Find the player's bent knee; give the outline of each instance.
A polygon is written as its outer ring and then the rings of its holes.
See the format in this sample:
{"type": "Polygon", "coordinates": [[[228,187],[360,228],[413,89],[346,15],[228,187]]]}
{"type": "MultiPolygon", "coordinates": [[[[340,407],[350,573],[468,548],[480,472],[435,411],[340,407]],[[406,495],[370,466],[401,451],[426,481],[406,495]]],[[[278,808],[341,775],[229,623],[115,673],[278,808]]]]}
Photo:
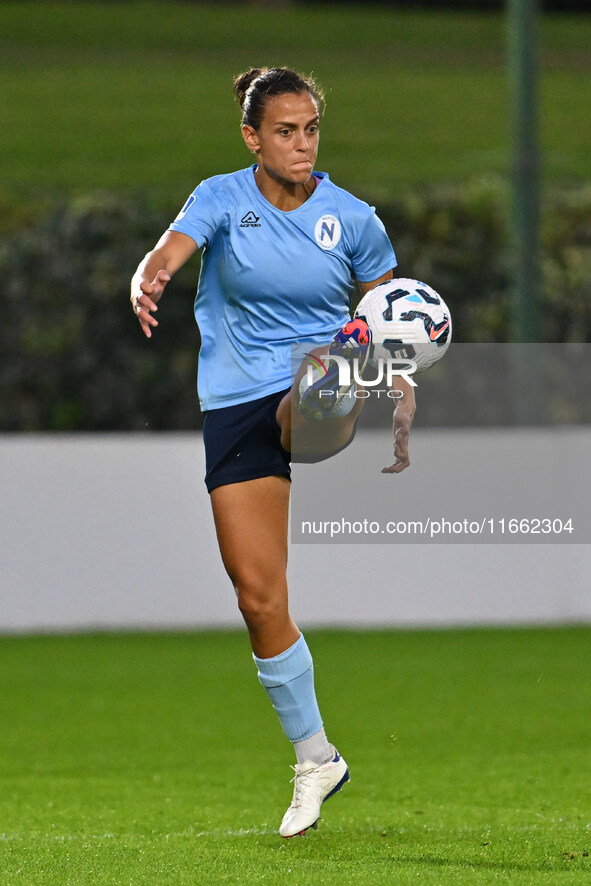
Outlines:
{"type": "Polygon", "coordinates": [[[285,617],[287,613],[287,605],[286,594],[280,593],[270,594],[267,588],[264,593],[254,589],[235,586],[238,600],[238,606],[246,624],[250,627],[260,628],[285,617]]]}

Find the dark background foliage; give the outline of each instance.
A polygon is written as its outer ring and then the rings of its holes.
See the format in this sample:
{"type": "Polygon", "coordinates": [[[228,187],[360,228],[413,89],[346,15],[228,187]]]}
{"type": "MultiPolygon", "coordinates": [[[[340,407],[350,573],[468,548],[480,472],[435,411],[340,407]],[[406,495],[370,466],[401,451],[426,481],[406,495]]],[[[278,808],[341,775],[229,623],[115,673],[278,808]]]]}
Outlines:
{"type": "MultiPolygon", "coordinates": [[[[199,335],[191,313],[200,261],[196,257],[170,283],[159,310],[159,326],[151,340],[144,339],[129,304],[128,282],[137,264],[170,220],[135,197],[107,194],[73,198],[45,212],[36,221],[18,225],[2,242],[0,261],[4,295],[2,324],[0,328],[0,430],[93,430],[194,429],[202,424],[195,389],[199,335]]],[[[430,186],[378,209],[395,246],[399,263],[397,274],[433,282],[451,307],[455,342],[500,342],[509,340],[510,233],[507,182],[495,177],[458,185],[430,186]]],[[[591,189],[575,188],[548,194],[544,201],[543,254],[543,341],[584,342],[591,337],[591,189]]]]}
{"type": "MultiPolygon", "coordinates": [[[[387,6],[391,8],[416,10],[429,9],[449,10],[456,9],[484,12],[489,11],[500,11],[506,8],[507,4],[506,0],[371,0],[367,5],[378,6],[387,6]]],[[[538,5],[540,10],[552,12],[589,12],[589,0],[538,0],[538,5]]],[[[313,6],[318,5],[328,6],[357,4],[359,0],[301,0],[301,5],[313,6]]]]}

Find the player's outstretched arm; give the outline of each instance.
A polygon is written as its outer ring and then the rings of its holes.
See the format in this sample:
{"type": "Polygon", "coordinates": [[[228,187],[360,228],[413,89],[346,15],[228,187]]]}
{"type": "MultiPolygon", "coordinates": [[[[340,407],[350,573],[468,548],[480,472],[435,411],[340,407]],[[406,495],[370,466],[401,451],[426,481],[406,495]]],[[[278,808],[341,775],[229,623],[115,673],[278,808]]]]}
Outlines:
{"type": "Polygon", "coordinates": [[[408,449],[410,431],[416,408],[414,388],[401,377],[396,380],[396,389],[403,395],[396,400],[396,407],[393,414],[393,436],[395,460],[393,464],[382,469],[382,473],[399,473],[410,465],[408,449]]]}
{"type": "Polygon", "coordinates": [[[130,300],[135,314],[146,337],[150,338],[154,327],[158,326],[158,321],[151,315],[158,310],[157,305],[171,276],[187,261],[197,248],[197,243],[190,237],[177,231],[167,231],[160,239],[153,250],[145,256],[132,278],[130,300]]]}

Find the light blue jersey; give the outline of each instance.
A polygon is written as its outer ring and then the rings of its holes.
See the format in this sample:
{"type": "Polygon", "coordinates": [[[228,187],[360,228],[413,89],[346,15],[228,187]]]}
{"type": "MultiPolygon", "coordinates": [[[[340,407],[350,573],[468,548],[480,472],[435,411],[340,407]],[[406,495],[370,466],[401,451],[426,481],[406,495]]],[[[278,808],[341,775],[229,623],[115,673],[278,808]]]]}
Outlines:
{"type": "Polygon", "coordinates": [[[305,203],[288,213],[277,209],[262,196],[254,178],[254,167],[204,180],[195,190],[169,229],[187,234],[204,250],[194,312],[201,334],[202,343],[199,357],[198,390],[203,411],[254,400],[291,386],[291,345],[298,342],[327,343],[348,319],[354,277],[361,281],[373,281],[397,265],[394,253],[383,225],[374,209],[333,184],[325,173],[316,173],[317,187],[305,203]]]}

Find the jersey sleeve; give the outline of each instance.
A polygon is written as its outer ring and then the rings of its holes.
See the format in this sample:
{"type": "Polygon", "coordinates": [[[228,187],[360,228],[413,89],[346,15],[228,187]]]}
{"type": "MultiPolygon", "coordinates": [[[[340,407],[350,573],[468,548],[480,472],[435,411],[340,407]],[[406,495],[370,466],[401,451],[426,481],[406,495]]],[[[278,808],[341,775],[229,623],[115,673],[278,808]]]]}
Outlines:
{"type": "Polygon", "coordinates": [[[352,256],[352,269],[357,279],[362,282],[369,282],[377,279],[385,273],[395,267],[397,263],[395,253],[383,224],[372,207],[371,211],[360,230],[352,256]]]}
{"type": "Polygon", "coordinates": [[[193,239],[199,248],[208,244],[220,225],[223,215],[221,204],[207,180],[202,182],[189,197],[180,212],[170,226],[169,230],[180,232],[189,236],[193,239]]]}

